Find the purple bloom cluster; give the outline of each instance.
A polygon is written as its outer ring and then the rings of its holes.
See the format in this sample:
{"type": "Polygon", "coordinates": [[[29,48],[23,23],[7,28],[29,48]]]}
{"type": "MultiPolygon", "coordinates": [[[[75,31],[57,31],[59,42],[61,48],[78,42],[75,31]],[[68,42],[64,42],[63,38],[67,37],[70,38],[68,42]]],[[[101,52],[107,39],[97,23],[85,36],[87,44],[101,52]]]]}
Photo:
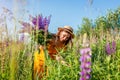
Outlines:
{"type": "Polygon", "coordinates": [[[91,65],[91,49],[89,48],[85,48],[80,50],[81,58],[80,56],[81,67],[80,65],[81,70],[80,75],[81,75],[80,80],[89,80],[90,79],[91,65]]]}
{"type": "Polygon", "coordinates": [[[39,28],[37,29],[41,29],[45,30],[46,26],[49,26],[51,17],[51,15],[47,17],[43,17],[42,15],[39,15],[35,17],[31,16],[30,15],[32,23],[36,26],[39,28]]]}
{"type": "Polygon", "coordinates": [[[106,44],[105,49],[107,54],[110,55],[114,53],[115,53],[116,49],[116,42],[114,41],[113,40],[111,44],[110,42],[106,44]]]}
{"type": "Polygon", "coordinates": [[[21,32],[28,32],[29,34],[32,30],[36,31],[36,30],[44,30],[44,31],[48,31],[48,27],[50,23],[51,15],[47,17],[43,17],[42,15],[38,15],[38,16],[34,17],[30,15],[30,20],[31,20],[32,24],[23,21],[19,21],[19,23],[23,25],[23,27],[22,30],[20,31],[20,34],[21,32]],[[32,25],[33,24],[33,25],[32,25]]]}

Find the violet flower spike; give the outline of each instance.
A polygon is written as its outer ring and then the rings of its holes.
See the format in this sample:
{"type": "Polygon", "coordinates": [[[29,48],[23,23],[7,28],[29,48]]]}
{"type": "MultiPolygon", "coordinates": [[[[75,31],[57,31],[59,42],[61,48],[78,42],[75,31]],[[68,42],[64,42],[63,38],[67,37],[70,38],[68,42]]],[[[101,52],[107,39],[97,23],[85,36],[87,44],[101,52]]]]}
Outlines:
{"type": "Polygon", "coordinates": [[[112,52],[111,53],[110,43],[107,43],[106,46],[106,51],[109,56],[112,52]]]}
{"type": "Polygon", "coordinates": [[[81,63],[81,67],[80,65],[81,70],[80,75],[81,75],[80,80],[89,80],[90,79],[91,65],[91,49],[89,48],[83,48],[85,49],[81,49],[80,52],[81,56],[79,60],[81,63]]]}
{"type": "Polygon", "coordinates": [[[115,54],[116,48],[116,42],[114,41],[113,40],[111,44],[109,43],[106,44],[106,53],[109,55],[113,54],[114,52],[115,54]]]}
{"type": "Polygon", "coordinates": [[[32,23],[36,26],[34,27],[39,27],[36,29],[40,30],[40,29],[44,30],[47,29],[46,26],[49,26],[50,22],[50,20],[51,16],[50,16],[47,18],[46,16],[44,19],[42,15],[37,15],[39,16],[35,17],[30,16],[32,23]]]}

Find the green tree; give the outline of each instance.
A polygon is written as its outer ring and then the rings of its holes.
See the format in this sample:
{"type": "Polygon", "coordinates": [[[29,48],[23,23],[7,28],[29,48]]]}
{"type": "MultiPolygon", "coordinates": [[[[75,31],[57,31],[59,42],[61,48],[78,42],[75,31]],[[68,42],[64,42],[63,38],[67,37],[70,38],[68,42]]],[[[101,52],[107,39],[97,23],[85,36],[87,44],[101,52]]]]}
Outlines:
{"type": "Polygon", "coordinates": [[[87,33],[88,36],[90,36],[90,33],[92,29],[92,21],[87,18],[83,18],[82,24],[81,27],[80,26],[77,33],[83,35],[81,34],[87,33]]]}

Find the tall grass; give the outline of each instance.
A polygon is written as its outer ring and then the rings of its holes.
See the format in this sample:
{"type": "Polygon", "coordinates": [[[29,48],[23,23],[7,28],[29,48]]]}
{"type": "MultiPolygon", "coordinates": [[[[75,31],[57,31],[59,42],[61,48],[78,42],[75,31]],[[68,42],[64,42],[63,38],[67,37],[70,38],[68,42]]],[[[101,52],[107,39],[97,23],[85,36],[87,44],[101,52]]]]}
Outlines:
{"type": "MultiPolygon", "coordinates": [[[[118,33],[115,35],[108,33],[102,33],[97,34],[102,36],[98,37],[97,37],[93,34],[91,34],[89,38],[90,42],[90,46],[92,50],[92,64],[91,68],[92,68],[91,76],[91,80],[119,80],[120,78],[120,39],[120,35],[118,30],[118,33]],[[105,46],[107,42],[109,42],[114,41],[112,40],[116,41],[116,52],[111,55],[107,55],[105,50],[105,46]]],[[[33,42],[28,43],[30,44],[25,44],[22,42],[14,40],[10,40],[9,38],[6,38],[6,40],[0,42],[0,79],[7,80],[32,80],[33,66],[33,55],[36,50],[36,44],[33,42]]],[[[47,76],[44,76],[43,79],[48,80],[78,80],[80,77],[79,73],[80,71],[80,65],[81,63],[79,61],[80,56],[79,51],[82,47],[82,35],[79,36],[75,37],[74,41],[73,39],[73,44],[72,48],[68,48],[67,51],[63,52],[61,51],[60,53],[66,61],[67,62],[72,66],[70,67],[68,67],[64,66],[60,63],[54,60],[50,60],[52,59],[48,56],[46,59],[46,63],[45,65],[47,68],[48,72],[47,76]]],[[[47,53],[47,50],[44,51],[47,53]]]]}
{"type": "MultiPolygon", "coordinates": [[[[1,42],[0,47],[1,45],[0,52],[0,79],[9,80],[32,80],[32,73],[33,69],[32,68],[33,58],[33,54],[35,50],[35,44],[33,43],[25,44],[21,42],[16,41],[12,40],[14,41],[8,41],[8,45],[7,42],[1,42]]],[[[120,38],[116,38],[120,36],[115,36],[114,40],[116,41],[117,45],[116,51],[115,53],[111,55],[107,55],[105,51],[105,45],[107,42],[107,36],[109,34],[104,34],[106,37],[103,37],[103,39],[100,39],[96,38],[93,36],[90,37],[90,44],[92,51],[92,65],[91,80],[119,80],[120,78],[120,46],[119,48],[120,42],[120,38]],[[96,41],[98,42],[93,42],[96,41]]],[[[60,63],[54,60],[51,60],[51,59],[48,54],[48,58],[46,58],[46,64],[48,72],[47,76],[44,76],[43,80],[45,79],[48,80],[78,80],[80,77],[79,73],[80,71],[80,64],[79,60],[80,56],[79,51],[82,47],[82,35],[78,36],[80,37],[76,37],[73,41],[73,45],[74,44],[72,48],[68,48],[67,51],[63,52],[61,51],[60,53],[64,58],[71,66],[72,67],[68,67],[64,66],[60,63]]],[[[110,34],[109,39],[110,37],[109,41],[112,41],[112,34],[110,34]]],[[[46,52],[47,54],[47,51],[46,52]]]]}

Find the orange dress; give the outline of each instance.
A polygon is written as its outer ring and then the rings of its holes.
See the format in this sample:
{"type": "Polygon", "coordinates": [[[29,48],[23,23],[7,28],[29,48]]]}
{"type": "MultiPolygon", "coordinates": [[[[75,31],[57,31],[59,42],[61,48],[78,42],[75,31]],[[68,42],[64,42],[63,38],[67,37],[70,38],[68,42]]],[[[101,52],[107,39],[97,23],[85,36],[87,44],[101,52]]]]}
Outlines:
{"type": "Polygon", "coordinates": [[[58,41],[57,44],[54,40],[50,42],[47,48],[49,56],[53,59],[55,59],[55,55],[57,55],[58,54],[60,50],[65,49],[65,48],[64,44],[60,44],[58,41]]]}

